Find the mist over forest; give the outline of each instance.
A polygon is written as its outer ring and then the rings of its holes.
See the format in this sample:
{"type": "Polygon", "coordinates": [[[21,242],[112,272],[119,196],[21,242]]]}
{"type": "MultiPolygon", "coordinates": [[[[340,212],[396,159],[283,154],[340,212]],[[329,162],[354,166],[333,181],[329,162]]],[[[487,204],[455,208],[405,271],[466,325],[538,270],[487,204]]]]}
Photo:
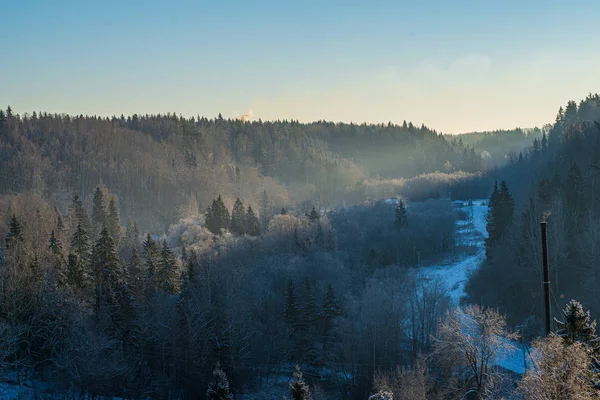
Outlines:
{"type": "Polygon", "coordinates": [[[174,114],[103,117],[36,112],[17,114],[10,107],[0,112],[0,362],[4,397],[17,393],[20,398],[225,399],[279,399],[286,395],[296,399],[455,399],[470,393],[477,398],[594,398],[598,395],[597,342],[593,319],[598,316],[597,266],[600,257],[598,167],[600,156],[600,97],[592,94],[578,104],[572,101],[559,110],[555,121],[542,128],[446,135],[413,123],[376,125],[312,122],[184,118],[174,114]],[[554,333],[544,340],[544,310],[542,306],[540,222],[547,220],[554,333]],[[570,367],[563,375],[550,374],[566,364],[570,367]]]}

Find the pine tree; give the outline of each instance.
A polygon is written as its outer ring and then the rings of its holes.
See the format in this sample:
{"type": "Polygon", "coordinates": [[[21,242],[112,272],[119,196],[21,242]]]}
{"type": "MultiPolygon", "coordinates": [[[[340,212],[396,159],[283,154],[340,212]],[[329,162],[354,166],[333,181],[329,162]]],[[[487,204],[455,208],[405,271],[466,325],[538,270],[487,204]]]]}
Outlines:
{"type": "Polygon", "coordinates": [[[406,209],[404,202],[401,198],[396,206],[395,213],[395,219],[394,223],[397,229],[407,228],[408,226],[408,221],[406,209]]]}
{"type": "Polygon", "coordinates": [[[217,235],[221,234],[221,230],[230,228],[231,219],[228,211],[223,202],[221,195],[219,195],[217,199],[215,199],[210,207],[208,207],[205,217],[206,226],[213,234],[217,235]]]}
{"type": "Polygon", "coordinates": [[[246,234],[246,211],[241,201],[238,197],[234,204],[231,215],[231,233],[238,235],[242,235],[246,234]]]}
{"type": "Polygon", "coordinates": [[[198,261],[196,253],[193,249],[188,257],[187,264],[187,268],[186,275],[188,280],[193,282],[196,278],[197,273],[196,272],[197,265],[198,261]]]}
{"type": "Polygon", "coordinates": [[[309,218],[311,222],[315,222],[315,221],[319,220],[320,217],[319,214],[314,206],[313,207],[311,211],[308,215],[308,219],[309,218]]]}
{"type": "Polygon", "coordinates": [[[487,227],[488,237],[485,241],[486,249],[486,255],[489,261],[492,259],[492,249],[504,240],[511,228],[514,221],[515,203],[510,193],[506,182],[502,181],[498,190],[497,181],[494,186],[494,190],[488,203],[487,227]]]}
{"type": "Polygon", "coordinates": [[[599,347],[598,339],[596,335],[596,321],[591,321],[590,311],[584,312],[583,307],[577,300],[571,300],[562,311],[564,317],[564,321],[555,320],[558,329],[555,335],[562,337],[568,345],[578,342],[585,343],[587,347],[592,346],[594,349],[599,347]]]}
{"type": "Polygon", "coordinates": [[[90,232],[90,222],[87,213],[84,208],[82,202],[77,194],[75,194],[72,199],[72,203],[69,208],[69,215],[70,225],[71,229],[79,225],[87,232],[90,232]]]}
{"type": "Polygon", "coordinates": [[[247,213],[246,211],[245,221],[246,233],[251,236],[258,236],[260,233],[260,222],[258,218],[255,214],[251,206],[248,206],[247,213]]]}
{"type": "Polygon", "coordinates": [[[310,400],[312,399],[310,391],[308,385],[304,382],[301,370],[298,364],[293,375],[295,379],[289,385],[289,391],[291,395],[293,400],[310,400]]]}
{"type": "Polygon", "coordinates": [[[209,383],[206,395],[206,400],[233,400],[233,396],[230,392],[228,379],[226,375],[218,363],[213,370],[213,380],[209,383]]]}
{"type": "Polygon", "coordinates": [[[106,227],[103,227],[100,234],[93,251],[92,257],[93,263],[93,282],[95,290],[95,310],[97,314],[104,305],[114,306],[116,302],[115,290],[120,276],[120,264],[114,242],[106,227]]]}
{"type": "Polygon", "coordinates": [[[9,223],[9,230],[7,234],[5,239],[6,245],[6,249],[9,250],[11,249],[11,246],[16,246],[16,242],[23,242],[23,238],[21,226],[15,214],[13,214],[9,223]]]}
{"type": "Polygon", "coordinates": [[[155,281],[157,270],[159,266],[160,258],[161,254],[159,246],[149,233],[148,233],[145,240],[142,245],[144,251],[145,261],[145,267],[148,280],[151,287],[153,286],[155,281]]]}
{"type": "Polygon", "coordinates": [[[544,153],[548,148],[548,142],[545,131],[542,136],[541,143],[541,149],[544,153]]]}
{"type": "Polygon", "coordinates": [[[177,292],[176,260],[172,251],[169,247],[165,239],[162,246],[160,260],[156,278],[159,286],[165,292],[173,294],[177,292]]]}
{"type": "Polygon", "coordinates": [[[95,238],[102,228],[107,223],[107,219],[105,207],[104,202],[104,195],[102,189],[97,185],[94,195],[93,199],[92,216],[92,222],[94,227],[93,231],[94,235],[95,238]]]}
{"type": "Polygon", "coordinates": [[[85,270],[89,262],[91,253],[91,246],[89,237],[83,226],[80,224],[78,224],[76,229],[72,236],[70,244],[72,253],[76,256],[82,270],[85,270]]]}
{"type": "Polygon", "coordinates": [[[49,241],[49,250],[55,255],[63,256],[62,255],[62,244],[59,239],[55,236],[55,231],[53,230],[52,229],[49,241]]]}
{"type": "Polygon", "coordinates": [[[206,228],[214,234],[216,235],[220,233],[220,228],[218,225],[218,221],[213,210],[214,201],[213,200],[213,204],[207,207],[207,209],[205,213],[205,224],[206,228]]]}
{"type": "Polygon", "coordinates": [[[74,253],[69,253],[67,259],[67,265],[66,282],[69,286],[78,288],[80,289],[85,287],[86,283],[86,274],[82,264],[79,258],[74,253]]]}
{"type": "Polygon", "coordinates": [[[119,213],[116,204],[114,196],[109,203],[109,209],[107,219],[107,228],[114,241],[116,246],[119,247],[121,240],[121,228],[120,224],[119,213]]]}

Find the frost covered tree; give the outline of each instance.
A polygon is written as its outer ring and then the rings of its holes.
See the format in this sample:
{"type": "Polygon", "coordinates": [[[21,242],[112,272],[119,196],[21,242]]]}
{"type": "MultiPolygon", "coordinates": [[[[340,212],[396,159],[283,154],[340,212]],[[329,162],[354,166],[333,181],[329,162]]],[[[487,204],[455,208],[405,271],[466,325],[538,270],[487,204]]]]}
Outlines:
{"type": "Polygon", "coordinates": [[[231,394],[229,387],[229,383],[227,377],[225,373],[221,368],[218,362],[213,371],[213,380],[209,383],[206,395],[206,400],[233,400],[233,394],[231,394]]]}
{"type": "Polygon", "coordinates": [[[434,355],[440,366],[444,368],[453,377],[458,378],[456,385],[461,387],[459,395],[463,396],[469,393],[475,394],[479,400],[491,395],[501,377],[501,372],[492,367],[501,355],[514,351],[515,347],[510,341],[518,338],[517,334],[508,331],[504,317],[493,309],[484,309],[476,305],[471,305],[464,308],[456,308],[448,311],[445,317],[440,323],[438,336],[434,346],[434,355]]]}
{"type": "Polygon", "coordinates": [[[584,312],[582,304],[575,300],[571,300],[562,311],[564,317],[564,321],[555,320],[557,327],[556,335],[563,338],[567,344],[572,344],[575,342],[579,342],[597,347],[596,325],[596,321],[591,321],[590,311],[584,312]]]}
{"type": "Polygon", "coordinates": [[[393,400],[394,398],[393,393],[385,391],[379,391],[379,392],[370,396],[368,400],[393,400]]]}
{"type": "Polygon", "coordinates": [[[536,400],[590,399],[598,398],[598,390],[594,383],[598,381],[598,374],[593,369],[589,354],[584,345],[578,341],[568,344],[558,336],[550,337],[536,341],[533,346],[533,353],[536,359],[536,367],[528,369],[525,376],[519,383],[519,391],[525,399],[536,400]]]}
{"type": "Polygon", "coordinates": [[[295,371],[293,375],[294,379],[289,385],[289,391],[291,395],[293,400],[311,400],[312,398],[309,387],[308,386],[303,379],[303,376],[299,365],[296,365],[295,371]]]}

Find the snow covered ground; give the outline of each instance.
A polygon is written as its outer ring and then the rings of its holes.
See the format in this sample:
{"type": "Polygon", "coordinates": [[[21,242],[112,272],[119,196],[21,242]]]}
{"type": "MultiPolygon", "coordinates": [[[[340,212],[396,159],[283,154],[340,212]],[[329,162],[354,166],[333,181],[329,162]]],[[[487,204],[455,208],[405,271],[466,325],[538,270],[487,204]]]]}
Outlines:
{"type": "MultiPolygon", "coordinates": [[[[486,219],[488,208],[486,200],[473,200],[472,203],[458,201],[454,203],[455,208],[467,214],[467,220],[456,220],[456,245],[461,246],[471,246],[476,248],[475,254],[462,256],[459,260],[441,265],[423,268],[422,278],[428,280],[438,280],[444,283],[455,306],[459,306],[461,298],[465,296],[465,284],[470,274],[481,265],[485,258],[485,240],[487,236],[486,219]]],[[[519,374],[524,374],[524,354],[522,344],[518,343],[513,343],[517,350],[501,356],[498,361],[499,366],[519,374]]],[[[529,359],[526,365],[530,365],[529,359]]]]}
{"type": "Polygon", "coordinates": [[[468,215],[468,219],[455,221],[457,226],[455,243],[459,246],[471,246],[476,248],[476,253],[473,255],[465,255],[459,261],[436,266],[427,267],[422,270],[423,278],[429,280],[433,280],[437,279],[445,284],[451,298],[456,306],[459,304],[460,300],[465,294],[465,284],[470,273],[481,265],[485,258],[485,254],[484,241],[487,236],[486,225],[486,217],[488,208],[486,200],[474,200],[471,205],[465,202],[455,202],[455,208],[462,211],[468,215]]]}

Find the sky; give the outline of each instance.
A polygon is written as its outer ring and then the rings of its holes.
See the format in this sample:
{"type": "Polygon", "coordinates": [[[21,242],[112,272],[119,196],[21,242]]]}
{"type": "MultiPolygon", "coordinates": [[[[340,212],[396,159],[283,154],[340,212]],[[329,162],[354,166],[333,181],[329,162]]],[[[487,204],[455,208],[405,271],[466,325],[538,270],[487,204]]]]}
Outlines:
{"type": "Polygon", "coordinates": [[[237,117],[252,110],[253,118],[385,123],[408,121],[447,133],[540,126],[553,121],[560,106],[600,90],[600,1],[509,0],[317,1],[252,1],[22,0],[3,3],[0,8],[0,75],[0,108],[10,104],[15,113],[38,111],[105,116],[173,112],[186,116],[237,117]]]}

